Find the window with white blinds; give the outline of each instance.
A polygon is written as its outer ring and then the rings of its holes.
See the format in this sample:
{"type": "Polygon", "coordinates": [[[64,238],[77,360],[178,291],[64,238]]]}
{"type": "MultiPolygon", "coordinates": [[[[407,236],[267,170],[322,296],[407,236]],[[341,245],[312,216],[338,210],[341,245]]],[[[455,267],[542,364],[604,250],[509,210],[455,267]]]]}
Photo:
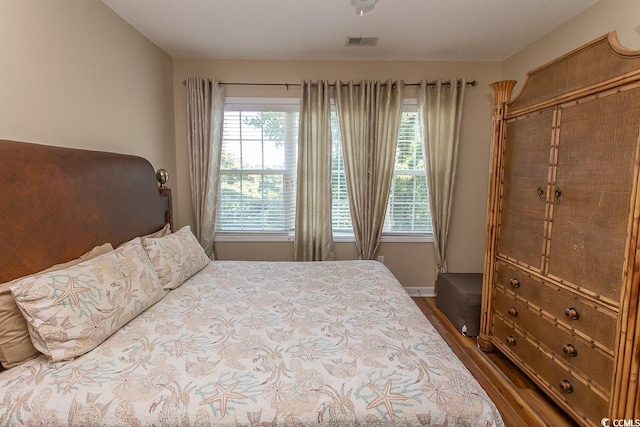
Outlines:
{"type": "Polygon", "coordinates": [[[383,232],[389,234],[411,234],[415,233],[424,234],[432,234],[432,227],[426,180],[426,172],[423,152],[424,148],[416,107],[405,106],[403,110],[399,132],[396,153],[393,180],[383,232]]]}
{"type": "Polygon", "coordinates": [[[241,105],[228,103],[225,107],[224,117],[220,182],[216,228],[218,233],[251,233],[288,234],[294,229],[293,214],[295,210],[295,172],[298,125],[298,105],[241,105]]]}
{"type": "MultiPolygon", "coordinates": [[[[387,235],[393,234],[402,235],[424,235],[432,233],[431,215],[430,215],[426,182],[426,173],[424,165],[423,146],[417,112],[415,105],[405,105],[403,109],[398,138],[393,180],[383,231],[387,235]]],[[[332,209],[332,226],[335,233],[348,235],[353,233],[347,195],[346,184],[337,115],[332,111],[332,135],[333,141],[332,164],[332,190],[333,194],[332,209]]]]}
{"type": "MultiPolygon", "coordinates": [[[[299,100],[261,100],[255,103],[242,98],[235,98],[230,102],[228,97],[225,107],[223,130],[221,173],[216,226],[218,237],[238,235],[293,235],[295,222],[296,164],[299,100]]],[[[387,235],[426,235],[432,233],[423,156],[423,146],[415,105],[404,105],[400,127],[393,182],[383,233],[387,235]]],[[[335,236],[352,236],[353,232],[348,200],[338,121],[336,113],[332,111],[331,121],[332,143],[332,224],[335,236]]]]}
{"type": "Polygon", "coordinates": [[[331,114],[332,154],[332,171],[331,176],[332,180],[331,184],[332,194],[332,225],[333,233],[346,235],[353,234],[352,223],[350,213],[342,151],[339,126],[336,110],[332,109],[331,114]]]}

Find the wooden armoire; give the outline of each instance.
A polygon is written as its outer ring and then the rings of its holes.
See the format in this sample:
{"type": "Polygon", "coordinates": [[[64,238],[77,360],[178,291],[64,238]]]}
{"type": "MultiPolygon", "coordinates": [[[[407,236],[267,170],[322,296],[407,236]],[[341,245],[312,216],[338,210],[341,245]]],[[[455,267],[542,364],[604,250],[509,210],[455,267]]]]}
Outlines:
{"type": "Polygon", "coordinates": [[[622,48],[613,32],[530,72],[518,96],[510,100],[515,81],[502,81],[491,84],[494,96],[493,122],[481,328],[478,344],[485,351],[499,350],[507,356],[581,425],[600,425],[602,419],[640,419],[639,375],[640,359],[640,317],[638,313],[640,278],[639,230],[640,226],[639,155],[640,119],[640,52],[622,48]]]}

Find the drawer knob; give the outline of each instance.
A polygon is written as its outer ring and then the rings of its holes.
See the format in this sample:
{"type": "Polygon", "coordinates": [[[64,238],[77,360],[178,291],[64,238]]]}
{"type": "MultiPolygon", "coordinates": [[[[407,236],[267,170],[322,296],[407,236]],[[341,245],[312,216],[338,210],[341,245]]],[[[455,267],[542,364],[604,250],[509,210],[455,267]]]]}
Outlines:
{"type": "Polygon", "coordinates": [[[561,390],[567,393],[572,393],[574,389],[573,388],[572,384],[567,379],[563,379],[563,380],[559,382],[559,386],[561,390]]]}
{"type": "Polygon", "coordinates": [[[509,345],[515,346],[516,344],[516,338],[513,336],[508,336],[506,340],[509,345]]]}
{"type": "Polygon", "coordinates": [[[573,307],[569,307],[571,308],[567,308],[564,310],[565,316],[566,316],[574,320],[578,320],[580,316],[580,315],[577,309],[573,307]]]}
{"type": "Polygon", "coordinates": [[[509,281],[509,283],[512,287],[517,288],[521,287],[520,286],[520,283],[518,279],[519,278],[511,278],[509,281]]]}
{"type": "Polygon", "coordinates": [[[568,355],[572,357],[576,357],[577,355],[577,349],[570,343],[563,346],[563,352],[568,355]]]}
{"type": "Polygon", "coordinates": [[[516,308],[515,307],[511,307],[508,311],[508,314],[514,317],[516,317],[518,316],[518,312],[516,308]]]}

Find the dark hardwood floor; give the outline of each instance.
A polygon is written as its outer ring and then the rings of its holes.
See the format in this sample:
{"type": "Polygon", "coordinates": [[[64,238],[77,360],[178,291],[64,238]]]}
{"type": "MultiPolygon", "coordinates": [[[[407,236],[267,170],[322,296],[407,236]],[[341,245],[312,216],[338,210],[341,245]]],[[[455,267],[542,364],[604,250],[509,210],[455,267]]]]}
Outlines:
{"type": "Polygon", "coordinates": [[[436,306],[434,298],[413,298],[414,301],[485,390],[501,413],[506,425],[515,427],[530,426],[542,426],[565,427],[578,425],[552,401],[543,394],[537,386],[516,368],[514,364],[499,352],[485,353],[477,348],[475,338],[463,336],[436,306]]]}

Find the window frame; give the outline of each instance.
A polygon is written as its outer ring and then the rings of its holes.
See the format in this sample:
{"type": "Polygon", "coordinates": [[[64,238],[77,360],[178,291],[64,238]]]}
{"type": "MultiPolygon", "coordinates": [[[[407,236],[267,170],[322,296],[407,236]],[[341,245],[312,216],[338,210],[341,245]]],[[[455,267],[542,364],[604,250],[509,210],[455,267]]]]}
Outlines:
{"type": "MultiPolygon", "coordinates": [[[[382,241],[425,241],[432,242],[434,241],[433,232],[399,232],[383,231],[382,236],[382,241]]],[[[416,98],[404,98],[403,103],[402,112],[411,112],[419,114],[416,98]]],[[[394,166],[394,175],[401,175],[424,176],[426,181],[428,179],[425,168],[419,172],[415,169],[407,169],[395,170],[394,166]]],[[[431,217],[431,207],[429,201],[429,214],[431,217]]],[[[428,182],[424,182],[427,186],[427,192],[428,190],[428,182]]],[[[426,164],[426,158],[423,159],[425,166],[426,164]]],[[[416,120],[420,121],[419,115],[416,120]]]]}
{"type": "MultiPolygon", "coordinates": [[[[251,171],[284,176],[285,186],[292,186],[289,192],[290,197],[285,202],[288,206],[287,210],[294,213],[287,219],[288,231],[279,232],[250,230],[246,231],[221,231],[216,229],[214,241],[225,242],[275,242],[290,241],[294,239],[295,217],[295,201],[296,163],[297,143],[292,147],[288,147],[292,152],[285,156],[285,169],[246,169],[247,173],[251,171]]],[[[265,98],[243,97],[226,97],[225,102],[225,111],[282,111],[299,113],[299,98],[265,98]]]]}

